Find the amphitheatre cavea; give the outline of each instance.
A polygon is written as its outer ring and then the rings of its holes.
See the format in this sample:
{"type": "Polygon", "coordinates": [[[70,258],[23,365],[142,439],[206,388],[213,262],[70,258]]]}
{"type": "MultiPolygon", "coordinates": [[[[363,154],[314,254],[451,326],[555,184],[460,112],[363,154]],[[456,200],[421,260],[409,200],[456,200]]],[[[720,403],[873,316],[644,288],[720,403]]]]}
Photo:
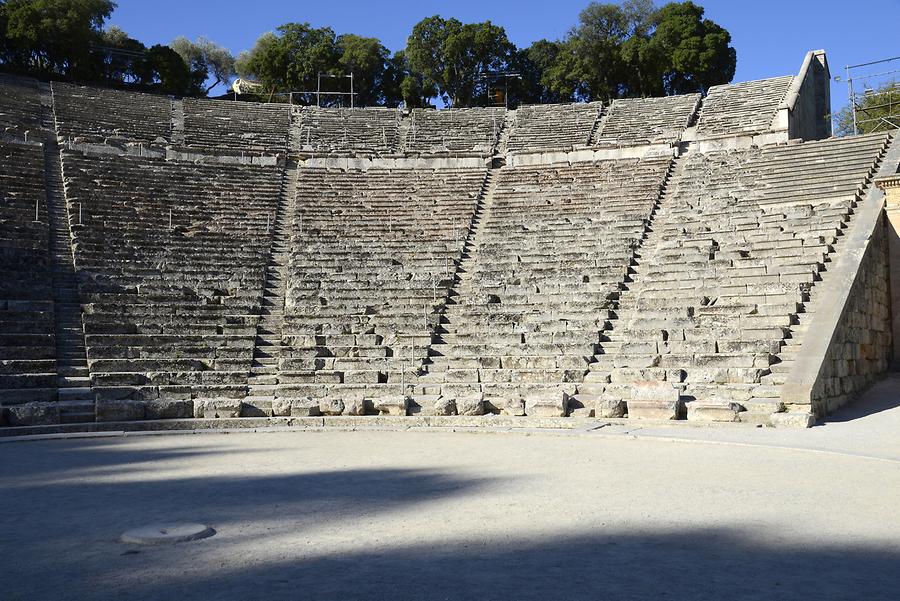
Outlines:
{"type": "Polygon", "coordinates": [[[454,109],[327,108],[190,99],[3,77],[4,179],[10,201],[3,207],[9,260],[4,269],[2,411],[11,428],[92,423],[90,429],[166,428],[166,420],[196,420],[194,427],[241,424],[343,423],[330,418],[385,416],[432,424],[478,424],[488,416],[565,420],[688,420],[805,427],[850,401],[888,369],[892,352],[888,243],[881,216],[885,195],[872,180],[897,173],[900,145],[889,132],[833,139],[827,126],[829,68],[824,51],[808,52],[797,75],[715,86],[708,93],[590,103],[454,109]]]}
{"type": "Polygon", "coordinates": [[[401,601],[790,600],[897,601],[900,590],[900,64],[885,17],[851,33],[823,6],[756,3],[561,0],[549,3],[195,3],[88,0],[0,0],[0,501],[0,600],[381,600],[401,601]]]}

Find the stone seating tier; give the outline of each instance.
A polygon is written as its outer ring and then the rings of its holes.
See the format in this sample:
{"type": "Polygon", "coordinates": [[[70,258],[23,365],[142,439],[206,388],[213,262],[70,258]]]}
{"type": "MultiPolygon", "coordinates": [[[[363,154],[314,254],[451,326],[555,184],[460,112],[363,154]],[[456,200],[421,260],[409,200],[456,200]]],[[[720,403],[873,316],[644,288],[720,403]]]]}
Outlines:
{"type": "Polygon", "coordinates": [[[172,102],[169,97],[152,94],[73,85],[59,82],[51,82],[57,133],[62,139],[82,138],[102,140],[108,137],[120,137],[149,143],[161,139],[167,141],[171,140],[172,126],[172,102]]]}
{"type": "Polygon", "coordinates": [[[714,86],[710,88],[707,96],[704,100],[697,127],[698,136],[713,137],[765,132],[769,130],[776,115],[778,107],[783,100],[793,80],[793,75],[767,79],[714,86]]]}
{"type": "Polygon", "coordinates": [[[405,130],[403,149],[408,152],[461,152],[478,154],[484,156],[492,154],[496,146],[506,115],[506,110],[501,108],[473,108],[452,110],[412,109],[404,122],[405,130]]]}
{"type": "Polygon", "coordinates": [[[425,356],[463,246],[486,174],[484,169],[340,171],[308,167],[299,171],[288,275],[283,344],[280,354],[278,384],[281,394],[308,394],[317,398],[333,394],[349,399],[399,393],[404,382],[409,383],[425,356]]]}
{"type": "Polygon", "coordinates": [[[401,115],[400,110],[385,108],[348,109],[340,108],[293,107],[293,126],[292,139],[295,140],[294,147],[302,152],[363,151],[393,154],[400,150],[400,123],[401,115]]]}
{"type": "Polygon", "coordinates": [[[55,400],[56,376],[56,356],[51,264],[49,252],[49,231],[47,206],[44,188],[43,151],[41,145],[0,141],[0,403],[8,404],[36,400],[55,400]]]}
{"type": "Polygon", "coordinates": [[[614,100],[592,143],[601,146],[670,143],[677,142],[697,111],[700,101],[700,94],[690,94],[657,98],[621,99],[614,100]]]}
{"type": "Polygon", "coordinates": [[[611,317],[610,310],[626,277],[635,246],[642,239],[670,163],[669,158],[506,168],[502,168],[473,249],[442,317],[428,361],[416,383],[417,394],[449,397],[483,396],[495,412],[537,401],[556,403],[560,416],[566,412],[562,393],[573,393],[575,384],[583,378],[611,317]]]}
{"type": "Polygon", "coordinates": [[[87,355],[93,389],[98,398],[123,398],[140,399],[246,395],[246,382],[252,356],[272,224],[282,180],[282,170],[263,167],[189,163],[137,157],[94,157],[64,150],[63,163],[79,288],[84,310],[87,355]]]}
{"type": "Polygon", "coordinates": [[[214,149],[223,148],[252,151],[284,152],[288,145],[288,134],[291,116],[289,106],[285,104],[234,102],[185,98],[183,102],[184,128],[185,145],[189,146],[214,149]]]}
{"type": "Polygon", "coordinates": [[[627,396],[633,382],[651,380],[670,383],[678,389],[683,400],[707,403],[740,403],[747,411],[740,416],[751,421],[778,409],[780,377],[786,367],[779,355],[785,342],[803,334],[795,325],[838,250],[865,183],[888,139],[882,135],[703,154],[690,153],[662,202],[651,233],[641,249],[632,281],[619,297],[616,320],[580,392],[627,396]]]}
{"type": "Polygon", "coordinates": [[[598,102],[550,105],[523,105],[518,108],[508,142],[508,150],[512,152],[524,152],[543,149],[557,149],[589,144],[591,136],[599,119],[603,104],[598,102]]]}
{"type": "Polygon", "coordinates": [[[32,135],[32,140],[38,139],[38,130],[40,126],[41,110],[38,83],[35,79],[6,75],[0,75],[0,121],[0,134],[22,139],[27,131],[32,135]]]}

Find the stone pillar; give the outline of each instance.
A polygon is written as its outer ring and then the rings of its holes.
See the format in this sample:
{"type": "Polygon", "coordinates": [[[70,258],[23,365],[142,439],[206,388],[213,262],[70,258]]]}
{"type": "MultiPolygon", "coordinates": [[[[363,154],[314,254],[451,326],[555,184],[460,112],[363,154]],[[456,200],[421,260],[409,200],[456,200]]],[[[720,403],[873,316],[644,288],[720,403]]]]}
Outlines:
{"type": "Polygon", "coordinates": [[[900,174],[876,178],[873,182],[885,193],[885,210],[887,218],[887,230],[889,249],[889,262],[893,351],[893,368],[900,368],[900,174]]]}

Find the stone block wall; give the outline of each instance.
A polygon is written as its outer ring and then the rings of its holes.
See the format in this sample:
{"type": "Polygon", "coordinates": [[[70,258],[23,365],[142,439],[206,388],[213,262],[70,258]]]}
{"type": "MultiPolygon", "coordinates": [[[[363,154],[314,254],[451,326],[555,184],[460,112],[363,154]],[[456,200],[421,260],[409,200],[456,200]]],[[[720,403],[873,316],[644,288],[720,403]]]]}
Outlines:
{"type": "Polygon", "coordinates": [[[852,400],[856,395],[874,382],[877,376],[888,369],[892,352],[888,248],[886,229],[880,221],[867,248],[836,332],[828,351],[813,398],[813,412],[819,416],[830,413],[852,400]]]}

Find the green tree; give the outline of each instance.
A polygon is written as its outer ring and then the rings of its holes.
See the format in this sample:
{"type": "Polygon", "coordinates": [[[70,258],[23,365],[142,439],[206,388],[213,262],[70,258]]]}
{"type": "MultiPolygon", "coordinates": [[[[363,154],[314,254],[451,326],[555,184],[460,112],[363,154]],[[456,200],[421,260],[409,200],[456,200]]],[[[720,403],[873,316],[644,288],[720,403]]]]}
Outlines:
{"type": "Polygon", "coordinates": [[[115,26],[111,26],[101,33],[99,42],[91,56],[93,66],[90,70],[94,75],[90,78],[98,81],[102,81],[108,85],[114,86],[122,84],[141,84],[141,75],[140,71],[146,51],[144,44],[132,38],[120,28],[115,26]]]}
{"type": "Polygon", "coordinates": [[[18,65],[12,66],[28,69],[36,73],[61,75],[72,78],[95,75],[89,71],[97,64],[90,60],[91,48],[101,40],[101,32],[103,24],[115,8],[115,3],[109,0],[8,0],[0,5],[0,23],[5,23],[5,41],[7,58],[14,57],[18,65]]]}
{"type": "Polygon", "coordinates": [[[648,61],[658,61],[652,69],[662,74],[663,87],[665,94],[678,94],[696,92],[705,92],[712,86],[729,82],[733,78],[736,66],[736,51],[730,46],[731,38],[729,32],[711,20],[703,18],[704,9],[689,1],[664,5],[653,17],[654,29],[649,38],[648,61]]]}
{"type": "Polygon", "coordinates": [[[561,53],[554,78],[560,93],[572,86],[575,97],[585,100],[611,99],[627,93],[628,66],[622,52],[623,45],[633,36],[642,35],[649,29],[654,10],[652,0],[628,0],[622,4],[592,2],[579,14],[579,23],[568,35],[565,41],[566,52],[561,53]],[[577,85],[571,86],[572,81],[578,81],[577,85]]]}
{"type": "Polygon", "coordinates": [[[191,72],[193,77],[200,78],[201,82],[207,82],[211,80],[211,84],[205,86],[204,93],[208,95],[211,90],[221,84],[228,84],[235,75],[235,60],[232,54],[225,48],[203,37],[199,37],[195,42],[183,37],[178,37],[169,46],[181,56],[191,72]]]}
{"type": "Polygon", "coordinates": [[[510,82],[509,99],[511,105],[561,102],[569,98],[558,93],[552,84],[550,76],[552,70],[559,60],[559,55],[563,48],[563,43],[543,39],[535,42],[527,48],[517,50],[513,60],[512,70],[520,74],[520,78],[510,82]]]}
{"type": "MultiPolygon", "coordinates": [[[[856,133],[863,134],[892,130],[900,127],[900,83],[893,81],[877,87],[857,97],[856,133]]],[[[835,134],[839,136],[855,135],[853,111],[849,103],[835,115],[835,134]]]]}
{"type": "Polygon", "coordinates": [[[415,108],[422,108],[428,106],[430,99],[436,97],[439,91],[435,82],[420,73],[411,70],[405,50],[400,50],[392,58],[391,63],[392,75],[398,78],[400,95],[406,107],[415,108]]]}
{"type": "Polygon", "coordinates": [[[445,20],[438,15],[424,19],[416,24],[407,42],[406,53],[411,73],[419,77],[420,91],[435,87],[445,102],[453,106],[471,106],[486,94],[486,81],[481,77],[485,74],[508,69],[513,62],[515,47],[509,42],[504,29],[489,22],[465,24],[454,18],[445,20]]]}
{"type": "Polygon", "coordinates": [[[340,53],[338,63],[345,74],[354,74],[354,90],[357,94],[354,103],[358,106],[367,106],[385,103],[385,83],[386,72],[389,60],[389,52],[377,38],[364,37],[353,34],[343,34],[338,37],[336,42],[340,53]]]}
{"type": "Polygon", "coordinates": [[[154,45],[146,51],[140,71],[142,86],[151,90],[174,95],[197,95],[200,91],[201,82],[190,70],[180,55],[167,45],[154,45]]]}
{"type": "MultiPolygon", "coordinates": [[[[236,63],[236,70],[243,77],[255,80],[262,84],[270,100],[277,92],[305,92],[316,90],[318,73],[339,74],[339,62],[340,53],[336,43],[336,36],[331,28],[314,28],[308,23],[287,23],[277,28],[276,33],[266,33],[258,39],[253,49],[240,55],[236,63]]],[[[315,94],[305,94],[302,100],[309,102],[315,99],[315,94]]]]}
{"type": "MultiPolygon", "coordinates": [[[[405,55],[402,51],[398,51],[388,59],[385,65],[385,72],[381,82],[383,102],[386,106],[395,107],[405,100],[403,89],[404,80],[409,74],[405,55]]],[[[412,106],[408,102],[406,106],[412,106]]]]}

